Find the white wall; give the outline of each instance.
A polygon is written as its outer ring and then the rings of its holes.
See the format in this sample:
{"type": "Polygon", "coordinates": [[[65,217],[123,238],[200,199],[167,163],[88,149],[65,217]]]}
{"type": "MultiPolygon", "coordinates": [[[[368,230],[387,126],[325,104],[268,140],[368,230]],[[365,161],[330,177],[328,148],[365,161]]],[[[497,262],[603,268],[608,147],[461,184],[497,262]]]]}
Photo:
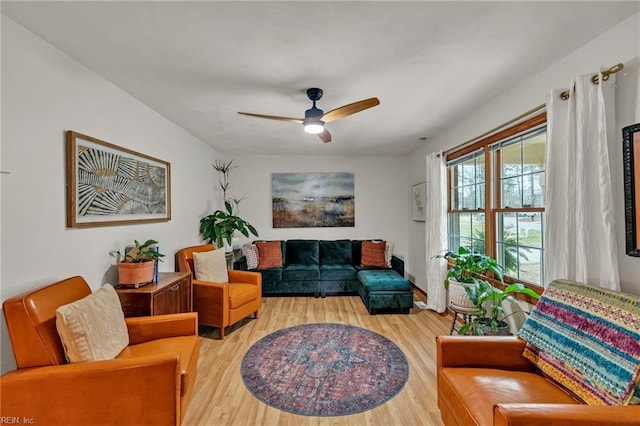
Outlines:
{"type": "MultiPolygon", "coordinates": [[[[625,64],[625,69],[621,77],[617,79],[616,102],[616,123],[615,130],[616,138],[610,142],[610,152],[612,176],[612,182],[615,211],[616,231],[621,285],[621,289],[626,292],[640,295],[640,258],[626,255],[624,199],[622,140],[621,128],[640,122],[640,56],[625,64]]],[[[635,24],[640,28],[640,21],[635,24]]],[[[638,33],[636,40],[640,37],[638,33]]]]}
{"type": "MultiPolygon", "coordinates": [[[[544,102],[549,89],[567,87],[574,76],[596,72],[602,67],[608,67],[620,62],[625,63],[625,70],[617,75],[616,105],[617,115],[615,135],[610,144],[611,169],[613,174],[614,195],[622,290],[631,293],[640,294],[640,258],[629,258],[624,251],[624,210],[622,177],[621,128],[640,121],[640,99],[638,79],[638,57],[640,53],[640,12],[627,19],[545,70],[532,70],[532,76],[504,93],[490,100],[440,136],[414,152],[410,155],[409,176],[412,184],[424,180],[426,154],[440,150],[447,150],[479,135],[544,102]]],[[[416,284],[426,290],[427,278],[425,272],[424,225],[409,221],[410,264],[414,265],[412,273],[416,274],[416,284]]]]}
{"type": "Polygon", "coordinates": [[[405,219],[409,213],[408,203],[410,190],[406,166],[407,156],[368,157],[364,156],[353,157],[341,156],[236,156],[239,167],[231,172],[230,181],[232,186],[231,193],[237,196],[249,194],[240,204],[240,216],[258,229],[261,238],[268,239],[360,239],[381,238],[395,243],[394,253],[405,260],[405,268],[409,268],[408,261],[408,237],[405,219]],[[349,172],[354,174],[355,196],[355,227],[325,228],[272,228],[271,174],[277,172],[349,172]]]}
{"type": "MultiPolygon", "coordinates": [[[[215,207],[214,172],[211,165],[219,153],[3,15],[2,20],[2,160],[0,170],[10,171],[11,175],[1,175],[1,236],[1,299],[73,275],[82,275],[95,290],[104,282],[113,282],[117,279],[108,251],[122,248],[133,240],[157,239],[166,259],[160,266],[161,271],[174,271],[174,252],[182,247],[199,243],[198,222],[203,215],[215,207]],[[66,130],[73,130],[171,162],[172,220],[164,223],[80,229],[66,229],[65,224],[65,163],[64,138],[66,130]]],[[[2,319],[1,354],[3,372],[15,367],[5,323],[2,319]]]]}

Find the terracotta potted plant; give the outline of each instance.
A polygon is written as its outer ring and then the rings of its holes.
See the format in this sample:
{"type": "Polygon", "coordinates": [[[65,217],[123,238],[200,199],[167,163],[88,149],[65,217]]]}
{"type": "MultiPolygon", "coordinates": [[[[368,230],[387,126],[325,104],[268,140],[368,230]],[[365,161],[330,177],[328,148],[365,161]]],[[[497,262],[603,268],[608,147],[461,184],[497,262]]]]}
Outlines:
{"type": "Polygon", "coordinates": [[[447,274],[444,284],[449,293],[449,303],[457,307],[467,309],[472,309],[476,306],[467,294],[467,288],[471,288],[481,280],[483,276],[489,272],[493,273],[494,277],[502,282],[503,276],[503,268],[499,265],[495,259],[480,253],[472,252],[463,247],[459,247],[458,252],[447,251],[445,254],[436,256],[442,258],[452,261],[452,265],[447,274]]]}
{"type": "Polygon", "coordinates": [[[122,285],[132,285],[136,288],[153,281],[156,262],[161,260],[164,255],[158,252],[154,247],[158,242],[154,240],[148,240],[142,244],[134,240],[135,247],[125,255],[123,259],[118,263],[119,283],[122,285]]]}

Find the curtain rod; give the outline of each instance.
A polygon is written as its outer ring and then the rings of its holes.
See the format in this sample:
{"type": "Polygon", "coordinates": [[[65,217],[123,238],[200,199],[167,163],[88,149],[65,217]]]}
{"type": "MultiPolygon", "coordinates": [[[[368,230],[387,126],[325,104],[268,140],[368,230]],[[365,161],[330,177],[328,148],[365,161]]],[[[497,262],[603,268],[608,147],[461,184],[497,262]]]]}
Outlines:
{"type": "MultiPolygon", "coordinates": [[[[465,146],[470,144],[512,124],[546,107],[546,103],[543,103],[522,114],[519,115],[500,125],[453,148],[449,150],[445,151],[445,155],[451,152],[457,151],[465,146]]],[[[609,75],[621,71],[624,67],[623,63],[619,63],[606,70],[601,72],[603,81],[608,81],[609,75]]],[[[570,93],[568,90],[561,93],[561,99],[566,100],[570,98],[570,93]]],[[[595,74],[591,79],[594,84],[599,84],[599,74],[595,74]]]]}
{"type": "Polygon", "coordinates": [[[522,114],[521,114],[498,126],[459,145],[445,152],[445,156],[446,155],[452,152],[457,151],[466,146],[476,141],[492,134],[497,131],[502,129],[540,110],[545,108],[546,104],[541,104],[522,114]]]}
{"type": "MultiPolygon", "coordinates": [[[[603,81],[607,81],[609,79],[609,75],[621,71],[624,67],[623,63],[619,63],[606,70],[601,72],[603,81]]],[[[570,98],[570,94],[569,90],[560,93],[560,98],[563,100],[567,100],[570,98]]],[[[599,74],[595,74],[591,79],[593,84],[599,84],[599,74]]]]}

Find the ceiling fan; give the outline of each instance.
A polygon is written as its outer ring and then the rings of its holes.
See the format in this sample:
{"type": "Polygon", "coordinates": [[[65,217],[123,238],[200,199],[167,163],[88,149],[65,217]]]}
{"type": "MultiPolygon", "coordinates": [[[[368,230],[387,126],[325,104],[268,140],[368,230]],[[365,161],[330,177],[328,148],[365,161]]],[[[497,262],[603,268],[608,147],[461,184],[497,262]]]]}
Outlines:
{"type": "Polygon", "coordinates": [[[380,103],[376,97],[362,100],[336,108],[326,113],[322,110],[316,107],[316,102],[322,98],[323,94],[323,90],[316,88],[309,88],[306,92],[308,97],[313,103],[313,107],[305,111],[305,118],[294,118],[242,112],[237,112],[240,114],[255,117],[291,122],[304,125],[305,132],[318,135],[325,143],[331,142],[331,134],[324,128],[324,124],[333,121],[344,118],[348,116],[376,106],[380,103]]]}

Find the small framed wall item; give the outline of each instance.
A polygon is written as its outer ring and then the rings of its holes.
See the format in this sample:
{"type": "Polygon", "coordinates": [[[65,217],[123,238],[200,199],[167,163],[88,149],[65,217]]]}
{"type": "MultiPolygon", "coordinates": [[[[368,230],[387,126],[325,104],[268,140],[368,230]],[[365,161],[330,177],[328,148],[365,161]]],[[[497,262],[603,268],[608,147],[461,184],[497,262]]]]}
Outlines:
{"type": "Polygon", "coordinates": [[[426,197],[426,182],[423,182],[412,186],[412,217],[414,221],[426,221],[426,207],[425,203],[426,197]]]}
{"type": "Polygon", "coordinates": [[[622,128],[623,138],[623,161],[624,191],[625,206],[626,250],[627,255],[631,256],[640,257],[640,123],[622,128]]]}
{"type": "Polygon", "coordinates": [[[67,227],[94,227],[167,221],[171,220],[170,183],[170,163],[73,131],[67,131],[66,152],[67,227]]]}

